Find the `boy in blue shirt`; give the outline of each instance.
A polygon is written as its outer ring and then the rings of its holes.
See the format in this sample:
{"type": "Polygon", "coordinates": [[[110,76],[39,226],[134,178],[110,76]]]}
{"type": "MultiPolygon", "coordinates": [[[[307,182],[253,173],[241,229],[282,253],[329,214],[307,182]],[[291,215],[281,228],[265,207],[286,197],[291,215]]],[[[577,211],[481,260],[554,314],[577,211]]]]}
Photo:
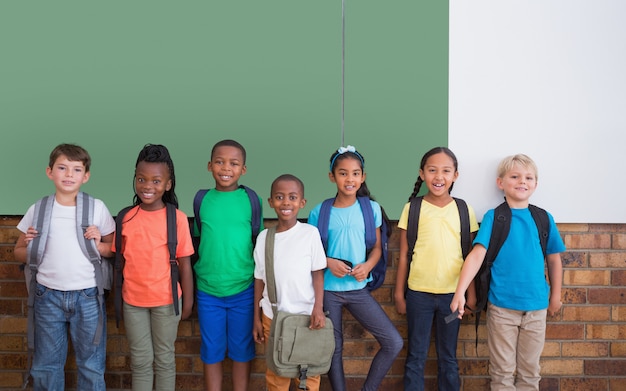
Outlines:
{"type": "Polygon", "coordinates": [[[253,244],[251,238],[252,211],[250,199],[246,191],[238,185],[239,178],[246,173],[246,152],[242,145],[232,140],[222,140],[213,147],[208,167],[215,181],[215,188],[207,192],[200,203],[201,229],[200,242],[198,250],[199,258],[194,267],[197,284],[197,300],[201,337],[201,359],[204,364],[205,388],[210,391],[221,390],[223,374],[222,363],[227,353],[232,362],[233,391],[248,391],[250,362],[255,356],[255,348],[252,333],[253,326],[254,272],[253,244]]]}
{"type": "MultiPolygon", "coordinates": [[[[562,265],[560,253],[566,250],[552,216],[548,214],[550,226],[545,259],[548,271],[549,285],[545,278],[544,254],[540,244],[537,226],[528,208],[529,199],[536,189],[538,176],[535,163],[527,155],[519,154],[503,159],[498,168],[497,186],[502,190],[512,213],[509,233],[491,267],[491,282],[489,287],[487,319],[489,359],[489,371],[491,378],[491,390],[539,390],[540,372],[540,357],[544,346],[547,314],[553,316],[561,310],[562,265]]],[[[452,312],[459,310],[459,317],[463,316],[465,305],[465,291],[477,273],[485,257],[489,245],[494,218],[494,209],[485,214],[472,250],[465,261],[451,306],[452,312]]]]}

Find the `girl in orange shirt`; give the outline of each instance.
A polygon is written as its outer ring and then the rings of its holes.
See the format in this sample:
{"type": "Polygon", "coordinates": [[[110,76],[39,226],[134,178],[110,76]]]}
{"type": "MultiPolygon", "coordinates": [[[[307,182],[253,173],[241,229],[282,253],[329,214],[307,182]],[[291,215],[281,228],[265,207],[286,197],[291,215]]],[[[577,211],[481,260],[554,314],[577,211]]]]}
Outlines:
{"type": "Polygon", "coordinates": [[[122,221],[122,251],[124,263],[122,292],[125,327],[131,355],[132,390],[152,390],[154,384],[157,390],[174,390],[176,373],[174,343],[176,339],[179,321],[190,316],[193,304],[193,281],[190,257],[194,253],[187,217],[182,211],[176,209],[177,244],[176,255],[180,276],[178,286],[178,308],[183,309],[177,313],[173,300],[170,261],[167,239],[166,203],[171,203],[177,208],[178,202],[174,191],[175,185],[174,166],[166,146],[148,144],[139,152],[134,175],[134,207],[127,212],[122,221]]]}

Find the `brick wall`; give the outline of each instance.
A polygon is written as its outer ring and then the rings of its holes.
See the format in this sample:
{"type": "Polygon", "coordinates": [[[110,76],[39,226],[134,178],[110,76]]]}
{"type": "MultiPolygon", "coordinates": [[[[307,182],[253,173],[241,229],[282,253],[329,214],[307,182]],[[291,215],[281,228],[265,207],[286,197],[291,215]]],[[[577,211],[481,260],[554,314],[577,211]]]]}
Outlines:
{"type": "MultiPolygon", "coordinates": [[[[571,390],[626,390],[626,224],[558,224],[568,250],[564,255],[563,308],[559,315],[548,319],[546,343],[542,358],[542,390],[566,391],[571,390]]],[[[13,257],[13,246],[18,234],[15,227],[20,217],[0,215],[0,390],[20,388],[26,361],[26,291],[22,275],[13,257]]],[[[477,349],[475,343],[474,318],[463,320],[459,338],[458,356],[464,391],[488,389],[488,357],[486,345],[486,330],[483,323],[478,329],[479,339],[477,349]]],[[[196,316],[180,323],[177,347],[178,389],[202,390],[202,364],[199,358],[199,331],[196,316]]],[[[359,390],[377,344],[349,315],[345,315],[345,334],[344,361],[350,390],[359,390]]],[[[128,349],[123,327],[117,330],[113,316],[112,300],[108,299],[107,386],[111,389],[131,389],[128,349]]],[[[404,337],[406,337],[406,320],[396,313],[392,300],[392,293],[398,256],[398,231],[394,230],[390,246],[392,258],[385,285],[373,293],[404,337]]],[[[401,389],[405,351],[403,350],[385,380],[381,390],[401,389]]],[[[252,365],[252,390],[263,390],[265,366],[262,347],[257,347],[257,356],[252,365]]],[[[436,361],[432,347],[426,369],[428,390],[436,390],[436,361]]],[[[75,367],[71,353],[67,366],[67,384],[70,389],[75,383],[75,367]]],[[[230,365],[226,363],[225,390],[230,390],[230,365]]],[[[329,389],[327,380],[323,379],[322,389],[329,389]]]]}

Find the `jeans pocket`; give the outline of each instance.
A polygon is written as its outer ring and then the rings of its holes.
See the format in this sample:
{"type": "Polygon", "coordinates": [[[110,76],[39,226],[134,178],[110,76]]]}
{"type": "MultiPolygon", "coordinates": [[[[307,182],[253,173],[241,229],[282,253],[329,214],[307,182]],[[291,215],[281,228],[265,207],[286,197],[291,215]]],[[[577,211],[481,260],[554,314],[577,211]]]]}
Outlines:
{"type": "Polygon", "coordinates": [[[93,299],[97,298],[98,294],[98,290],[97,287],[91,287],[93,288],[88,288],[81,290],[81,296],[86,297],[84,298],[89,298],[93,299]]]}
{"type": "Polygon", "coordinates": [[[49,291],[50,290],[46,287],[38,283],[36,283],[36,287],[35,292],[36,297],[44,297],[49,291]]]}

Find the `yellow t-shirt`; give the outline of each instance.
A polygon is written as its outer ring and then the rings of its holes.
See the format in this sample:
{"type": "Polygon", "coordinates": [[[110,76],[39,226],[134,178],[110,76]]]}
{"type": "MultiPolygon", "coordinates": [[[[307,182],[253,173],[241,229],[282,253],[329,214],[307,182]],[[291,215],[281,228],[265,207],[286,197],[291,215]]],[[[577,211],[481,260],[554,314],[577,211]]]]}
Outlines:
{"type": "MultiPolygon", "coordinates": [[[[438,207],[423,200],[421,207],[418,229],[418,239],[414,248],[408,281],[408,286],[411,290],[438,294],[453,293],[456,288],[463,263],[462,253],[460,243],[460,218],[456,202],[452,201],[444,207],[438,207]]],[[[397,227],[406,231],[408,222],[409,202],[404,207],[397,227]]],[[[470,232],[478,232],[478,225],[473,208],[468,205],[470,221],[470,232]]]]}

